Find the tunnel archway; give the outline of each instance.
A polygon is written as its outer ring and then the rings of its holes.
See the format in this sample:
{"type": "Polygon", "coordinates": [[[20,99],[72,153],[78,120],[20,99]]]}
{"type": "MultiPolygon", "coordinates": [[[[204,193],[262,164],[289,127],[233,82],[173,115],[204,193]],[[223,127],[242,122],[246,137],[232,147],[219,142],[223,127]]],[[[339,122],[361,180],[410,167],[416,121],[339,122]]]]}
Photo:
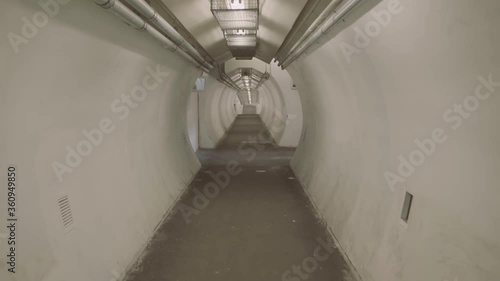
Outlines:
{"type": "MultiPolygon", "coordinates": [[[[260,116],[279,147],[298,147],[291,162],[294,176],[308,194],[318,213],[337,239],[336,244],[365,281],[398,280],[495,280],[499,277],[498,206],[498,115],[499,39],[497,32],[499,7],[497,1],[480,1],[471,8],[470,0],[367,1],[365,6],[349,15],[282,72],[273,62],[271,77],[260,86],[260,116]],[[401,220],[401,210],[409,193],[414,199],[408,221],[401,220]]],[[[194,118],[186,113],[194,110],[192,86],[203,71],[176,53],[166,50],[144,32],[137,32],[91,1],[47,1],[40,3],[24,1],[2,1],[0,29],[5,36],[0,42],[0,102],[2,141],[0,148],[5,183],[5,166],[15,165],[19,171],[18,271],[14,277],[21,281],[98,280],[120,279],[135,261],[201,168],[190,138],[194,132],[200,148],[216,148],[241,111],[235,90],[208,76],[205,91],[197,94],[199,114],[194,118]],[[48,8],[53,14],[42,15],[48,8]],[[194,119],[199,127],[193,131],[194,119]]],[[[224,42],[210,39],[208,32],[195,39],[209,43],[218,60],[229,59],[224,42]]],[[[283,30],[294,21],[290,19],[274,23],[266,9],[266,37],[273,35],[273,23],[283,30]]],[[[267,40],[258,54],[263,58],[277,43],[267,40]]],[[[297,15],[302,8],[287,1],[286,10],[297,15]]],[[[7,252],[4,233],[0,231],[0,252],[7,252]]],[[[11,278],[2,262],[0,278],[11,278]]],[[[7,221],[8,212],[0,212],[0,221],[7,221]]],[[[265,1],[264,7],[274,6],[276,2],[265,1]]],[[[219,31],[219,26],[207,25],[212,30],[219,31]]],[[[3,191],[1,207],[7,202],[3,191]]],[[[285,39],[286,33],[275,37],[285,39]]]]}

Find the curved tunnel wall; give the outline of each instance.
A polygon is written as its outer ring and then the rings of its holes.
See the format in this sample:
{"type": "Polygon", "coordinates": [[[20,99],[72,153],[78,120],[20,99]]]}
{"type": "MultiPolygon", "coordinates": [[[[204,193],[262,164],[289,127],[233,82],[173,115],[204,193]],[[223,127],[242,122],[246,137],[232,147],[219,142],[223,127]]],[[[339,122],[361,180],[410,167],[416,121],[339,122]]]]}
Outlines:
{"type": "Polygon", "coordinates": [[[236,92],[211,77],[206,77],[206,91],[199,93],[200,103],[200,148],[210,149],[215,148],[225,135],[226,131],[229,129],[237,115],[237,110],[234,104],[237,97],[236,92]]]}
{"type": "MultiPolygon", "coordinates": [[[[29,281],[90,280],[109,280],[123,273],[148,241],[157,225],[185,188],[200,167],[187,138],[186,110],[191,88],[200,72],[174,54],[161,47],[149,37],[128,27],[116,17],[89,1],[72,1],[64,5],[59,3],[59,11],[48,23],[26,38],[27,42],[19,45],[19,54],[15,53],[8,40],[0,40],[1,71],[0,80],[2,127],[2,143],[0,148],[2,163],[12,163],[18,167],[18,253],[20,270],[16,275],[17,280],[29,281]],[[57,199],[68,194],[73,218],[72,230],[66,231],[61,221],[57,199]],[[60,181],[52,166],[59,161],[60,181]],[[95,145],[91,145],[83,130],[88,130],[95,145]],[[86,156],[76,156],[80,151],[86,156]]],[[[23,16],[31,22],[34,14],[43,9],[33,1],[2,1],[0,11],[2,34],[15,33],[22,34],[23,16]]],[[[5,263],[0,264],[0,280],[9,279],[5,263]]],[[[1,252],[6,253],[7,243],[0,243],[1,252]]],[[[6,212],[0,212],[0,220],[6,221],[6,212]]],[[[7,201],[2,191],[2,203],[7,201]]]]}
{"type": "Polygon", "coordinates": [[[287,113],[282,91],[276,83],[275,79],[272,77],[262,85],[258,91],[260,92],[261,103],[262,107],[260,115],[262,120],[269,130],[276,143],[280,143],[282,136],[283,136],[287,113]]]}
{"type": "Polygon", "coordinates": [[[498,168],[500,164],[498,143],[500,136],[499,126],[500,84],[489,80],[500,81],[500,66],[498,28],[500,21],[497,15],[500,7],[497,1],[411,1],[382,1],[372,12],[365,15],[314,52],[303,57],[288,69],[297,83],[304,111],[304,127],[299,147],[292,161],[293,168],[317,207],[364,280],[494,280],[499,276],[500,242],[495,235],[500,232],[498,199],[500,195],[498,168]],[[400,215],[406,190],[415,196],[408,226],[400,221],[400,215]],[[373,23],[385,15],[384,24],[377,33],[373,23]],[[370,36],[359,35],[366,27],[371,28],[370,36]]]}
{"type": "Polygon", "coordinates": [[[261,98],[259,102],[261,109],[260,115],[263,121],[269,130],[272,136],[278,145],[284,147],[297,147],[299,141],[303,123],[303,118],[302,109],[299,96],[296,89],[292,89],[293,82],[288,72],[280,69],[274,62],[270,67],[270,71],[271,77],[266,81],[262,85],[258,90],[261,98]]]}
{"type": "MultiPolygon", "coordinates": [[[[481,83],[481,95],[492,86],[478,80],[479,76],[500,80],[498,51],[500,43],[494,26],[499,26],[497,1],[480,1],[471,8],[470,1],[401,1],[397,12],[383,29],[367,43],[356,45],[356,29],[348,28],[313,53],[305,56],[288,68],[299,89],[305,119],[300,144],[292,163],[294,170],[341,245],[365,281],[398,280],[495,280],[499,258],[498,224],[487,223],[500,221],[497,204],[499,178],[497,170],[499,163],[498,99],[495,92],[465,118],[447,110],[469,98],[481,83]],[[436,128],[442,128],[447,137],[411,175],[396,183],[393,192],[384,175],[388,171],[397,174],[401,154],[405,159],[418,148],[414,141],[430,138],[436,128]],[[399,221],[403,196],[407,190],[415,196],[408,227],[399,221]],[[350,63],[340,47],[343,43],[351,45],[350,63]]],[[[19,198],[24,198],[20,208],[19,251],[25,269],[17,275],[20,280],[108,280],[114,277],[113,271],[122,274],[146,243],[158,223],[187,185],[200,166],[186,138],[186,110],[192,85],[199,73],[184,61],[159,46],[146,35],[136,32],[90,1],[67,1],[47,24],[19,46],[19,54],[15,54],[8,40],[0,41],[2,67],[0,77],[2,132],[1,158],[19,167],[19,198]],[[66,163],[67,145],[73,150],[86,137],[81,131],[97,129],[104,118],[109,118],[103,138],[60,182],[52,167],[55,161],[66,163]],[[122,95],[133,91],[158,63],[161,72],[169,73],[134,109],[128,106],[130,114],[121,121],[124,110],[111,109],[112,104],[126,106],[122,95]],[[56,200],[68,193],[74,219],[73,230],[64,232],[56,200]]],[[[200,120],[207,119],[205,129],[200,121],[200,146],[214,147],[235,118],[234,94],[213,80],[205,95],[200,92],[200,109],[205,98],[207,111],[200,113],[200,120]]],[[[22,33],[23,17],[30,19],[42,8],[31,1],[3,1],[0,11],[2,33],[22,33]]],[[[277,105],[290,114],[285,92],[284,99],[272,95],[269,84],[262,113],[268,126],[272,127],[272,110],[277,105]]],[[[374,14],[368,14],[355,22],[352,27],[364,28],[374,20],[374,14]]],[[[383,1],[375,9],[378,13],[398,1],[383,1]]],[[[3,263],[0,267],[0,278],[6,271],[3,263]]],[[[0,219],[5,220],[5,212],[0,212],[0,219]]]]}

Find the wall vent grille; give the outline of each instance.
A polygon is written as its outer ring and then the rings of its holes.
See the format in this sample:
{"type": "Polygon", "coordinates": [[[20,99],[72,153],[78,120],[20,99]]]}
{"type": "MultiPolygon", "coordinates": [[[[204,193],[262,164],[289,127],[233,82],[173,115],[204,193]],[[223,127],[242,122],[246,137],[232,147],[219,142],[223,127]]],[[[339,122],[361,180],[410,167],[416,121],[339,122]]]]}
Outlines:
{"type": "Polygon", "coordinates": [[[63,225],[66,232],[71,230],[73,228],[73,224],[74,222],[72,213],[69,199],[68,195],[64,195],[58,199],[58,205],[63,225]]]}

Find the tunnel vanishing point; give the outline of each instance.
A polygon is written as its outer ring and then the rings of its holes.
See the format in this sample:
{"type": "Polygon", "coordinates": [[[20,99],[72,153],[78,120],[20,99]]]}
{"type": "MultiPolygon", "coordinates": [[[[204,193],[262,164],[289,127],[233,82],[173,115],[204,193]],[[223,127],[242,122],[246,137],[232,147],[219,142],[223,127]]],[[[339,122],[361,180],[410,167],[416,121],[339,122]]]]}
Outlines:
{"type": "Polygon", "coordinates": [[[0,260],[0,281],[475,281],[500,281],[500,1],[490,0],[7,0],[0,2],[0,260]]]}

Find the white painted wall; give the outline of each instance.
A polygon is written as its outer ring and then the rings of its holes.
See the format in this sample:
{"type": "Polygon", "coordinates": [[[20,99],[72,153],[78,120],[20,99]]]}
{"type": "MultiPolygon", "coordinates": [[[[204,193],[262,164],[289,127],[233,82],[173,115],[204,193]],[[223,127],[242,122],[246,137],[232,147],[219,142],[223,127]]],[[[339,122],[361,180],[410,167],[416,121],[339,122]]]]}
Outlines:
{"type": "Polygon", "coordinates": [[[200,133],[199,144],[200,148],[211,149],[216,147],[219,142],[225,135],[227,130],[229,129],[237,115],[237,110],[235,110],[234,102],[237,97],[235,91],[227,87],[223,84],[211,77],[207,77],[206,82],[206,91],[199,93],[200,105],[200,112],[199,119],[200,133]]]}
{"type": "Polygon", "coordinates": [[[242,114],[257,114],[257,110],[256,106],[252,105],[245,105],[244,107],[243,105],[243,110],[242,114]]]}
{"type": "Polygon", "coordinates": [[[303,117],[302,108],[299,95],[297,89],[292,89],[292,78],[286,70],[282,70],[275,62],[270,65],[271,69],[271,74],[281,91],[284,100],[286,111],[286,115],[279,115],[278,117],[285,120],[285,124],[283,133],[278,146],[289,147],[297,147],[299,142],[303,124],[303,117]]]}
{"type": "MultiPolygon", "coordinates": [[[[365,281],[477,280],[482,281],[500,279],[500,208],[498,202],[500,195],[500,146],[500,112],[500,87],[459,125],[455,131],[452,127],[461,119],[455,113],[453,122],[443,120],[443,114],[466,99],[470,101],[480,83],[478,77],[492,75],[493,81],[500,81],[500,37],[498,32],[500,1],[443,0],[397,1],[386,0],[375,7],[375,11],[387,10],[388,5],[396,5],[399,14],[393,14],[391,21],[363,47],[360,43],[349,64],[340,47],[355,46],[356,28],[373,24],[374,14],[367,14],[313,53],[303,57],[289,68],[298,86],[304,112],[304,129],[300,144],[292,162],[296,174],[365,281]],[[387,171],[397,173],[400,154],[407,160],[410,153],[418,148],[414,141],[429,138],[435,128],[442,128],[447,136],[446,142],[437,145],[436,151],[392,192],[383,174],[387,171]],[[407,230],[399,221],[405,191],[415,196],[407,230]]],[[[481,85],[480,94],[486,94],[489,90],[481,85]]]]}
{"type": "MultiPolygon", "coordinates": [[[[42,9],[33,1],[0,1],[0,63],[0,129],[2,136],[0,141],[1,181],[4,187],[7,165],[11,163],[18,166],[18,250],[18,266],[15,278],[7,274],[6,262],[7,244],[5,240],[0,243],[0,280],[37,281],[66,281],[109,280],[113,278],[112,270],[122,273],[146,244],[156,226],[188,184],[200,166],[189,143],[183,140],[181,133],[187,129],[186,112],[190,91],[198,72],[174,54],[164,49],[146,35],[129,28],[113,15],[89,1],[73,1],[61,7],[59,12],[25,44],[21,44],[19,53],[15,54],[7,38],[9,32],[21,33],[23,16],[31,19],[34,13],[42,9]],[[71,172],[63,175],[63,182],[59,181],[51,166],[54,161],[65,163],[66,146],[74,148],[85,138],[81,131],[96,129],[103,118],[109,118],[115,131],[105,134],[103,141],[71,172]],[[125,119],[119,119],[125,111],[113,112],[111,106],[116,100],[121,109],[126,108],[120,100],[137,86],[143,85],[143,78],[148,76],[147,66],[154,68],[158,65],[161,71],[168,73],[141,102],[131,102],[135,107],[125,119]],[[74,220],[74,230],[65,234],[59,215],[57,200],[62,193],[69,194],[74,220]]],[[[0,198],[2,228],[0,232],[5,233],[7,192],[1,191],[0,198]]],[[[156,84],[155,80],[148,79],[147,83],[156,84]]]]}
{"type": "Polygon", "coordinates": [[[270,71],[271,77],[259,87],[259,101],[257,107],[257,111],[261,116],[264,123],[268,128],[271,134],[278,145],[284,147],[296,147],[299,142],[302,129],[303,118],[302,115],[302,109],[299,96],[297,90],[291,90],[292,79],[286,70],[282,70],[274,62],[270,67],[270,71]]]}
{"type": "Polygon", "coordinates": [[[198,92],[191,92],[188,104],[187,115],[187,123],[189,138],[192,147],[194,151],[197,151],[199,147],[199,127],[198,122],[199,118],[198,99],[198,92]]]}
{"type": "Polygon", "coordinates": [[[237,115],[242,114],[243,110],[243,106],[237,97],[235,95],[234,103],[234,107],[236,111],[236,113],[237,115]]]}
{"type": "MultiPolygon", "coordinates": [[[[356,31],[349,27],[313,53],[288,68],[299,88],[304,115],[304,126],[300,144],[292,164],[299,178],[365,281],[476,280],[498,280],[500,257],[499,173],[500,157],[499,100],[495,93],[485,101],[454,131],[442,114],[474,93],[480,75],[500,81],[498,49],[500,45],[497,29],[499,2],[490,0],[472,2],[467,0],[420,1],[400,0],[401,10],[381,32],[347,61],[340,47],[342,42],[354,45],[356,31]],[[434,128],[443,128],[448,137],[421,166],[392,192],[383,176],[386,171],[397,172],[399,155],[406,157],[417,148],[413,141],[429,138],[434,128]],[[403,227],[398,220],[405,190],[414,193],[415,199],[408,227],[403,227]]],[[[113,278],[112,269],[122,273],[146,243],[154,228],[200,167],[191,147],[181,136],[187,132],[187,111],[191,87],[199,73],[181,59],[160,47],[146,35],[134,31],[90,1],[73,1],[61,8],[59,13],[15,54],[7,39],[0,40],[0,129],[2,133],[0,148],[1,170],[10,162],[19,168],[19,215],[22,219],[18,229],[20,266],[16,279],[21,281],[106,280],[113,278]],[[55,161],[64,162],[66,145],[74,148],[83,138],[82,131],[97,128],[101,118],[109,118],[116,128],[60,183],[50,165],[55,161]],[[111,104],[142,82],[147,73],[144,67],[157,65],[170,75],[121,121],[111,110],[111,104]],[[75,221],[75,230],[65,234],[60,221],[56,201],[61,193],[69,193],[75,221]]],[[[200,94],[200,147],[214,147],[235,118],[234,93],[207,79],[207,94],[200,94]]],[[[30,17],[41,8],[32,1],[1,1],[0,6],[0,31],[21,33],[22,17],[30,17]]],[[[271,109],[277,108],[289,113],[286,97],[274,96],[271,83],[263,95],[264,101],[260,109],[269,127],[273,120],[271,109]]],[[[374,18],[369,14],[356,21],[353,26],[362,28],[374,18]]],[[[6,263],[0,261],[0,280],[6,279],[6,263]]],[[[374,9],[379,11],[395,1],[384,1],[374,9]]],[[[0,253],[6,253],[6,243],[0,243],[0,253]]],[[[0,202],[6,202],[5,192],[1,192],[0,202]]],[[[6,212],[0,212],[0,221],[5,221],[6,212]]],[[[286,127],[279,141],[285,139],[286,127]]],[[[0,180],[6,182],[3,171],[0,180]]]]}
{"type": "Polygon", "coordinates": [[[287,110],[284,97],[280,87],[272,75],[268,80],[264,82],[258,90],[260,94],[259,101],[261,105],[260,115],[262,120],[266,126],[277,144],[281,142],[286,126],[286,122],[287,110]]]}

